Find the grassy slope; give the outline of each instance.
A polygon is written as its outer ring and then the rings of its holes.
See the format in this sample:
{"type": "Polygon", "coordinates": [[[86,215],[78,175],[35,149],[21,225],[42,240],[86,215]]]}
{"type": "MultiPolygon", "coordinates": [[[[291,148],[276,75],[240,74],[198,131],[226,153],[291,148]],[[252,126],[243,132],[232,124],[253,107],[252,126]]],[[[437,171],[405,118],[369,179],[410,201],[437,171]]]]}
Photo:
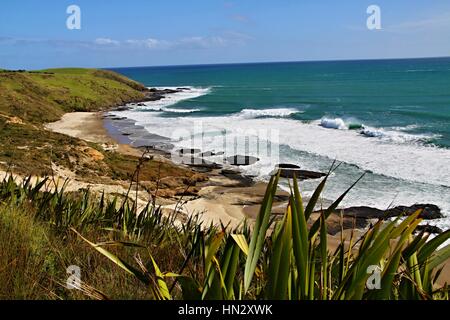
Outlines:
{"type": "MultiPolygon", "coordinates": [[[[44,124],[58,119],[67,111],[98,111],[129,102],[144,99],[146,88],[140,84],[110,71],[79,69],[59,69],[36,72],[13,72],[0,70],[0,170],[7,168],[22,175],[50,175],[53,163],[73,171],[86,180],[107,183],[112,180],[128,180],[136,168],[139,158],[104,151],[98,145],[46,130],[44,124]]],[[[39,202],[32,200],[19,206],[3,203],[7,197],[0,199],[0,299],[78,299],[87,297],[77,290],[66,290],[63,285],[67,277],[66,266],[73,264],[81,266],[83,273],[83,280],[103,290],[115,299],[150,298],[148,290],[135,279],[117,271],[114,265],[106,264],[102,257],[94,252],[82,242],[65,230],[53,228],[51,223],[36,220],[35,215],[39,202]]],[[[170,164],[151,160],[144,163],[141,168],[141,179],[147,189],[159,188],[158,195],[162,194],[164,183],[157,186],[157,180],[168,176],[190,184],[194,172],[170,164]]],[[[103,232],[94,227],[86,233],[93,238],[104,236],[103,232]]],[[[178,190],[168,185],[166,194],[172,195],[178,190]]],[[[118,248],[118,253],[130,253],[130,259],[135,252],[118,248]]],[[[169,253],[168,247],[160,246],[162,251],[169,253]]],[[[56,214],[60,216],[62,207],[57,207],[56,214]]],[[[167,253],[167,260],[174,259],[167,253]]],[[[0,195],[6,189],[0,187],[0,195]]],[[[48,203],[43,206],[48,212],[48,203]]]]}
{"type": "Polygon", "coordinates": [[[106,163],[108,156],[104,162],[90,161],[82,151],[88,148],[99,148],[94,145],[88,145],[83,141],[45,130],[43,126],[45,123],[58,120],[65,112],[76,111],[95,111],[129,102],[143,99],[145,95],[145,86],[112,72],[92,69],[56,69],[36,72],[0,72],[0,146],[0,167],[12,167],[14,171],[23,174],[36,174],[41,175],[51,173],[51,161],[57,164],[82,173],[102,172],[102,174],[110,174],[106,163]]]}
{"type": "MultiPolygon", "coordinates": [[[[22,174],[45,175],[51,173],[51,162],[67,168],[82,176],[98,181],[100,177],[109,177],[120,180],[126,179],[135,169],[138,159],[117,154],[104,152],[99,146],[81,140],[45,130],[43,124],[58,120],[65,112],[78,111],[96,111],[144,99],[146,89],[143,85],[110,71],[90,69],[49,69],[36,72],[16,72],[0,71],[0,169],[12,168],[14,172],[22,174]]],[[[148,162],[142,171],[150,180],[157,179],[159,163],[148,162]]],[[[175,167],[164,164],[162,168],[162,175],[178,175],[184,177],[192,175],[188,170],[177,169],[174,174],[175,167]]]]}
{"type": "Polygon", "coordinates": [[[140,84],[109,71],[86,69],[55,69],[39,72],[0,72],[0,112],[5,115],[18,117],[24,121],[36,124],[58,120],[64,112],[77,111],[88,111],[99,110],[131,101],[143,99],[145,87],[140,84]]]}
{"type": "MultiPolygon", "coordinates": [[[[278,232],[266,238],[252,235],[267,234],[269,220],[263,217],[271,212],[270,208],[262,208],[258,229],[233,231],[242,234],[239,243],[250,243],[247,255],[240,252],[242,248],[230,235],[212,227],[201,231],[195,219],[184,222],[182,228],[173,228],[170,218],[164,218],[157,209],[148,206],[139,217],[126,203],[117,209],[117,202],[88,198],[89,193],[40,192],[29,185],[17,186],[10,180],[0,182],[0,299],[75,299],[99,297],[92,286],[113,299],[152,299],[165,282],[170,286],[173,279],[157,277],[150,256],[155,258],[162,271],[170,271],[184,274],[172,294],[176,298],[223,299],[225,294],[238,298],[247,273],[247,258],[257,262],[250,271],[249,291],[241,297],[249,300],[256,298],[279,299],[305,297],[302,291],[310,287],[308,299],[329,298],[342,287],[345,298],[384,299],[390,298],[411,299],[448,298],[448,287],[442,288],[442,293],[436,293],[430,281],[432,272],[428,268],[418,270],[416,248],[419,254],[427,251],[424,244],[411,239],[415,246],[414,250],[409,246],[391,247],[392,240],[405,232],[404,243],[411,234],[415,224],[404,225],[401,230],[385,228],[380,232],[376,224],[361,242],[365,249],[359,250],[357,256],[337,249],[334,254],[327,248],[326,226],[317,219],[315,231],[308,231],[302,217],[292,205],[275,228],[278,232]],[[82,233],[84,237],[103,244],[112,253],[133,264],[145,281],[132,277],[85,243],[71,231],[71,226],[82,233]],[[383,282],[383,289],[389,284],[388,290],[376,292],[363,289],[368,275],[364,264],[378,265],[378,259],[386,266],[395,266],[383,278],[392,274],[393,278],[383,282]],[[67,278],[66,267],[73,264],[80,266],[87,293],[63,288],[67,278]],[[221,267],[221,273],[217,273],[213,260],[221,267]],[[399,258],[408,254],[409,259],[403,261],[399,258]],[[353,272],[353,276],[344,277],[344,273],[353,272]],[[129,240],[143,247],[129,245],[129,240]],[[139,267],[138,257],[143,259],[139,267]]],[[[113,74],[88,70],[67,69],[54,71],[47,78],[41,74],[19,73],[0,76],[0,158],[15,164],[18,171],[45,170],[50,161],[78,170],[96,173],[100,171],[121,177],[127,173],[137,159],[125,159],[117,154],[98,151],[105,159],[85,162],[86,148],[93,150],[98,147],[66,136],[46,131],[42,126],[43,119],[57,118],[65,111],[77,110],[81,104],[88,110],[96,110],[108,107],[110,91],[116,89],[123,95],[111,99],[127,99],[127,93],[140,95],[139,86],[113,74]],[[73,104],[73,100],[83,102],[73,104]],[[63,87],[68,91],[61,93],[63,87]]],[[[149,160],[141,175],[154,178],[158,167],[157,163],[149,160]]],[[[424,263],[449,255],[449,250],[433,256],[424,255],[424,263]]],[[[177,168],[169,166],[163,170],[168,176],[178,174],[177,168]]],[[[291,203],[302,203],[296,186],[297,191],[291,198],[291,203]]],[[[271,190],[266,197],[272,197],[275,192],[271,190]]],[[[273,203],[267,198],[263,203],[273,203]]],[[[276,182],[268,187],[276,188],[276,182]]]]}

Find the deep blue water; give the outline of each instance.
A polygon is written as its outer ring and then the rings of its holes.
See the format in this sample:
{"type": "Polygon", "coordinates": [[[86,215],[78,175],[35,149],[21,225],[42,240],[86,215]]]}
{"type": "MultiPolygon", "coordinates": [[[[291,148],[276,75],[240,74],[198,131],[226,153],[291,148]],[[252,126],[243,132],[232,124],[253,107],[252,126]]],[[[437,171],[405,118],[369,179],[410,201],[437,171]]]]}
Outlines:
{"type": "MultiPolygon", "coordinates": [[[[202,110],[185,116],[204,116],[234,114],[244,109],[291,108],[299,110],[303,113],[294,113],[289,116],[294,119],[308,121],[321,119],[325,117],[330,119],[341,118],[347,126],[351,124],[363,124],[368,127],[392,129],[411,134],[424,135],[423,142],[436,144],[442,147],[450,147],[450,58],[435,58],[429,59],[358,61],[278,63],[152,67],[112,69],[149,86],[185,86],[212,87],[211,93],[192,100],[178,102],[177,108],[196,108],[202,110]]],[[[177,116],[172,113],[164,116],[177,116]]]]}
{"type": "MultiPolygon", "coordinates": [[[[326,172],[334,160],[341,162],[341,166],[329,179],[324,195],[325,199],[335,199],[364,172],[365,176],[345,199],[342,206],[367,205],[384,209],[391,205],[411,205],[415,203],[432,203],[438,205],[446,216],[450,215],[450,58],[435,59],[321,62],[274,63],[127,68],[113,69],[150,87],[191,87],[187,91],[117,113],[135,121],[148,132],[171,138],[176,147],[194,147],[204,150],[224,151],[228,156],[243,152],[261,159],[256,164],[241,168],[244,172],[265,179],[276,163],[294,163],[305,169],[326,172]],[[227,138],[242,140],[255,137],[267,143],[276,154],[266,154],[255,144],[244,150],[230,149],[223,143],[227,138]],[[179,130],[186,132],[181,138],[173,136],[179,130]],[[266,136],[272,130],[277,131],[275,136],[266,136]],[[194,129],[200,126],[200,135],[194,129]]],[[[318,182],[314,180],[302,182],[302,191],[307,194],[313,191],[318,182]]],[[[450,228],[450,217],[433,222],[444,228],[450,228]]]]}

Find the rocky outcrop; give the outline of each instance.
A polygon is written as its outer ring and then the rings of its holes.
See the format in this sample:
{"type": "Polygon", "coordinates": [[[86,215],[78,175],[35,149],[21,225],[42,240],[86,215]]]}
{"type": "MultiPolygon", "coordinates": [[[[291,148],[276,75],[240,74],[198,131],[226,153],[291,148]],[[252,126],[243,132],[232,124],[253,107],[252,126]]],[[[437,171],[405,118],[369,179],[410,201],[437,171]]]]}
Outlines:
{"type": "Polygon", "coordinates": [[[421,231],[428,233],[434,234],[438,234],[443,233],[443,230],[440,228],[436,226],[428,225],[429,224],[425,225],[419,225],[415,230],[415,232],[423,232],[421,231]]]}
{"type": "Polygon", "coordinates": [[[177,153],[180,155],[191,155],[200,153],[201,151],[200,149],[192,148],[185,148],[177,150],[177,153]]]}
{"type": "Polygon", "coordinates": [[[344,216],[355,217],[367,219],[385,219],[403,215],[407,216],[412,214],[418,210],[423,210],[419,216],[419,217],[428,220],[444,218],[439,207],[435,205],[431,204],[416,204],[408,207],[406,206],[400,206],[393,208],[385,210],[381,210],[376,208],[364,206],[345,208],[347,209],[342,209],[344,216]]]}
{"type": "Polygon", "coordinates": [[[202,158],[191,156],[193,157],[183,156],[183,157],[179,159],[178,158],[176,162],[187,165],[197,172],[209,172],[215,169],[221,169],[222,165],[219,164],[214,162],[208,161],[202,158]]]}
{"type": "Polygon", "coordinates": [[[207,151],[202,153],[198,156],[203,157],[210,157],[215,156],[222,155],[225,153],[223,152],[216,152],[218,153],[211,151],[207,151]]]}
{"type": "Polygon", "coordinates": [[[235,155],[233,156],[228,157],[224,160],[229,164],[235,166],[246,166],[251,165],[259,161],[260,159],[256,157],[251,156],[235,155]]]}
{"type": "MultiPolygon", "coordinates": [[[[410,215],[419,210],[423,210],[419,217],[428,220],[438,219],[442,217],[442,215],[439,207],[429,204],[416,204],[411,206],[400,206],[386,210],[381,210],[376,208],[365,206],[358,206],[335,210],[329,217],[327,220],[328,233],[333,235],[341,231],[341,224],[344,229],[350,229],[354,228],[361,229],[368,227],[373,222],[372,219],[376,220],[380,219],[383,220],[402,215],[410,215]]],[[[443,231],[438,227],[427,225],[419,225],[414,232],[420,232],[423,230],[429,233],[442,233],[443,231]]],[[[317,211],[313,214],[320,214],[322,211],[317,211]]]]}
{"type": "Polygon", "coordinates": [[[428,220],[439,219],[444,217],[439,207],[435,205],[431,204],[416,204],[408,207],[404,206],[399,206],[389,210],[387,210],[388,214],[392,217],[397,216],[404,214],[405,215],[410,215],[418,210],[422,210],[422,211],[419,217],[428,220]]]}
{"type": "Polygon", "coordinates": [[[293,164],[278,164],[275,169],[279,169],[280,171],[280,177],[287,178],[294,178],[294,174],[299,180],[318,179],[322,178],[323,177],[327,175],[324,173],[312,171],[305,170],[301,170],[300,166],[293,164]]]}
{"type": "Polygon", "coordinates": [[[220,174],[228,178],[238,182],[235,186],[240,187],[247,187],[251,186],[255,184],[254,177],[246,175],[243,175],[241,172],[233,170],[227,169],[221,169],[220,174]]]}
{"type": "Polygon", "coordinates": [[[185,91],[190,89],[188,88],[166,89],[162,89],[150,88],[146,94],[145,101],[157,101],[165,97],[166,94],[171,94],[180,92],[181,91],[185,91]]]}

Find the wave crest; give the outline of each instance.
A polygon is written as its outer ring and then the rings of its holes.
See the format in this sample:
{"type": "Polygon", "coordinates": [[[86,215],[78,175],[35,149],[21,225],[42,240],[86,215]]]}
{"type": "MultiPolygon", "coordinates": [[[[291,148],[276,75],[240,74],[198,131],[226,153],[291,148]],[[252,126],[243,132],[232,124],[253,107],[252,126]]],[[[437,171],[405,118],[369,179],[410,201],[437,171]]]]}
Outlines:
{"type": "Polygon", "coordinates": [[[363,128],[363,125],[357,120],[353,119],[345,120],[341,118],[327,118],[325,117],[320,120],[320,126],[327,128],[343,130],[352,130],[359,129],[363,128]]]}
{"type": "Polygon", "coordinates": [[[398,131],[379,128],[364,127],[360,132],[363,136],[374,138],[378,138],[385,141],[397,143],[418,143],[422,144],[431,142],[431,141],[440,137],[439,135],[431,134],[410,134],[398,131]]]}
{"type": "Polygon", "coordinates": [[[292,108],[275,108],[273,109],[244,109],[242,110],[238,113],[236,115],[243,118],[248,119],[262,118],[262,117],[266,118],[270,117],[277,118],[285,118],[298,113],[303,113],[300,110],[292,108]]]}
{"type": "MultiPolygon", "coordinates": [[[[173,106],[179,102],[196,98],[206,95],[210,93],[211,89],[210,87],[206,88],[202,88],[187,86],[182,86],[183,90],[179,91],[175,93],[165,94],[163,98],[159,100],[145,102],[136,107],[133,107],[133,110],[142,111],[169,112],[167,113],[191,113],[201,111],[201,109],[184,109],[168,108],[169,106],[173,106]]],[[[179,87],[157,87],[155,88],[161,90],[166,89],[179,89],[179,87]]]]}
{"type": "Polygon", "coordinates": [[[192,113],[201,111],[201,109],[183,109],[165,108],[161,108],[160,111],[171,113],[192,113]]]}
{"type": "Polygon", "coordinates": [[[322,118],[320,123],[320,127],[321,126],[325,128],[337,129],[344,130],[348,129],[348,128],[344,120],[340,118],[331,119],[327,118],[322,118]]]}

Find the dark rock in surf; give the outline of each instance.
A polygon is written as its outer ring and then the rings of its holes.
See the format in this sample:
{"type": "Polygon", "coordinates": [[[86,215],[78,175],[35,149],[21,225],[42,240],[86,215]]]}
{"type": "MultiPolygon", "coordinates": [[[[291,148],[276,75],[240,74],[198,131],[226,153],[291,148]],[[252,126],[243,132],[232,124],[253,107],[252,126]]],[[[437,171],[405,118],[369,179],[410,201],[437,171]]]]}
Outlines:
{"type": "Polygon", "coordinates": [[[376,208],[365,206],[354,206],[356,207],[351,207],[340,210],[335,210],[339,213],[341,213],[342,212],[344,216],[357,218],[370,219],[378,219],[387,217],[384,211],[376,208]]]}
{"type": "Polygon", "coordinates": [[[129,106],[122,106],[118,107],[112,110],[117,111],[126,111],[131,109],[131,107],[129,106]]]}
{"type": "Polygon", "coordinates": [[[436,226],[426,225],[418,225],[416,229],[415,228],[415,232],[421,232],[423,231],[427,233],[434,234],[439,234],[443,233],[443,230],[440,228],[436,226]]]}
{"type": "Polygon", "coordinates": [[[418,210],[423,210],[419,216],[419,217],[426,220],[430,220],[444,218],[439,207],[435,205],[429,204],[416,204],[408,207],[404,206],[400,206],[390,209],[386,210],[382,210],[375,208],[365,206],[353,207],[342,209],[344,216],[348,216],[369,219],[385,219],[405,215],[403,216],[408,216],[412,214],[418,210]]]}
{"type": "Polygon", "coordinates": [[[312,171],[305,170],[301,170],[299,165],[292,164],[280,164],[276,166],[276,170],[280,169],[280,176],[284,178],[294,178],[294,174],[299,180],[318,179],[323,177],[327,175],[324,173],[312,171]]]}
{"type": "Polygon", "coordinates": [[[218,152],[216,153],[212,151],[207,151],[202,153],[198,156],[203,157],[208,157],[222,155],[225,153],[223,152],[218,152]]]}
{"type": "Polygon", "coordinates": [[[414,213],[419,210],[423,210],[419,216],[419,217],[428,220],[439,219],[444,217],[442,213],[441,214],[441,210],[438,206],[431,204],[415,204],[409,207],[403,206],[399,206],[392,209],[387,210],[387,211],[391,217],[398,216],[403,214],[408,216],[414,213]]]}
{"type": "Polygon", "coordinates": [[[166,151],[170,150],[174,148],[174,145],[169,143],[161,142],[150,141],[145,139],[139,139],[132,142],[131,145],[137,148],[152,149],[154,149],[166,151]]]}
{"type": "Polygon", "coordinates": [[[190,156],[192,157],[187,156],[183,156],[176,160],[175,162],[187,165],[199,172],[209,172],[215,169],[221,169],[222,167],[221,165],[214,162],[208,161],[204,159],[198,157],[190,156]]]}
{"type": "Polygon", "coordinates": [[[180,149],[177,151],[179,155],[192,155],[200,153],[201,151],[200,149],[192,148],[182,148],[184,149],[180,149]]]}
{"type": "Polygon", "coordinates": [[[260,159],[256,157],[250,156],[234,155],[236,156],[231,156],[226,158],[225,160],[228,164],[236,166],[246,166],[251,165],[259,161],[260,159]]]}
{"type": "Polygon", "coordinates": [[[145,101],[149,101],[149,102],[153,101],[157,101],[163,99],[164,97],[164,95],[156,94],[152,94],[154,95],[147,96],[145,100],[145,101]]]}
{"type": "Polygon", "coordinates": [[[300,180],[319,179],[327,175],[324,173],[312,171],[304,170],[299,170],[298,172],[298,176],[297,176],[299,180],[300,180]]]}

